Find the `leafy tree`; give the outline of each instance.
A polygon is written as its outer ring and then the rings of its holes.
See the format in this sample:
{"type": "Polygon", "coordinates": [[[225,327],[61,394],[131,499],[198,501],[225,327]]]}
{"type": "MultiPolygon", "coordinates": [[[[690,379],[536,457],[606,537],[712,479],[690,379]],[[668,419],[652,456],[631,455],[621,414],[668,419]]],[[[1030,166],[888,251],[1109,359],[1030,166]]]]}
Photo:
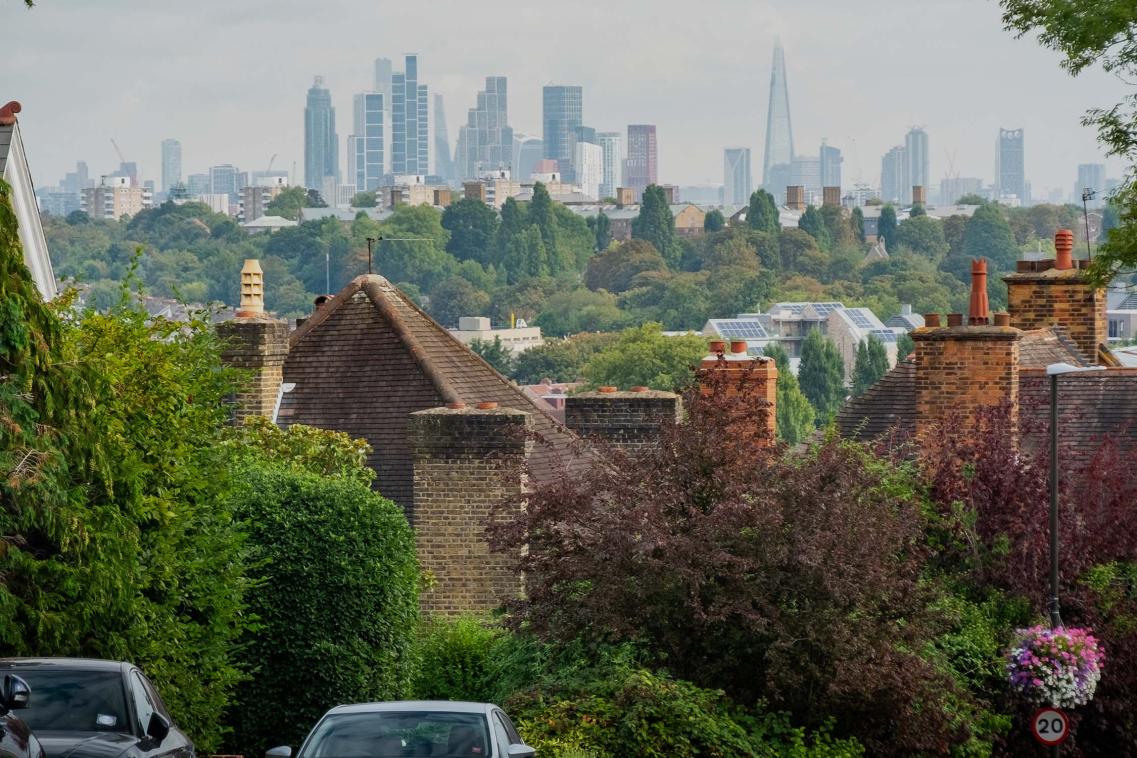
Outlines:
{"type": "Polygon", "coordinates": [[[358,208],[373,208],[377,207],[377,197],[375,191],[362,191],[354,194],[350,203],[351,207],[358,208]]]}
{"type": "Polygon", "coordinates": [[[987,204],[987,200],[978,194],[970,193],[962,196],[956,201],[956,205],[983,205],[987,204]]]}
{"type": "Polygon", "coordinates": [[[780,214],[776,203],[772,195],[764,190],[758,190],[751,194],[747,217],[747,224],[753,230],[766,232],[777,235],[781,230],[780,223],[780,214]]]}
{"type": "Polygon", "coordinates": [[[440,324],[449,328],[456,328],[460,318],[464,316],[481,316],[488,312],[490,304],[490,296],[483,291],[478,289],[464,278],[456,276],[451,276],[441,281],[431,292],[429,314],[440,324]]]}
{"type": "Polygon", "coordinates": [[[889,371],[889,364],[887,354],[883,343],[874,335],[870,334],[867,338],[858,344],[853,374],[853,382],[852,395],[857,396],[862,394],[880,380],[889,371]]]}
{"type": "Polygon", "coordinates": [[[507,274],[508,281],[515,282],[534,277],[547,277],[552,273],[550,263],[549,251],[545,244],[538,226],[534,224],[514,236],[509,241],[502,264],[507,274]]]}
{"type": "Polygon", "coordinates": [[[854,233],[853,225],[846,216],[843,207],[827,205],[822,207],[818,210],[830,238],[830,249],[834,251],[857,248],[860,241],[854,233]]]}
{"type": "Polygon", "coordinates": [[[601,210],[594,219],[592,226],[596,241],[596,250],[603,251],[607,249],[612,241],[611,226],[610,218],[601,210]]]}
{"type": "Polygon", "coordinates": [[[988,204],[979,207],[968,221],[962,242],[962,260],[952,261],[952,272],[965,279],[968,275],[970,259],[987,258],[997,271],[1013,270],[1018,257],[1019,251],[1010,228],[997,205],[988,204]]]}
{"type": "MultiPolygon", "coordinates": [[[[445,251],[451,235],[441,224],[441,214],[430,206],[401,206],[383,222],[379,230],[382,241],[378,242],[374,253],[375,271],[392,281],[411,281],[428,290],[432,288],[453,270],[455,259],[445,251]]],[[[356,255],[366,256],[366,246],[362,244],[356,255]]]]}
{"type": "Polygon", "coordinates": [[[909,218],[926,217],[927,213],[924,205],[920,203],[916,203],[909,209],[909,218]]]}
{"type": "Polygon", "coordinates": [[[774,359],[778,369],[778,376],[776,406],[776,426],[778,438],[791,445],[803,442],[813,432],[815,415],[813,407],[801,391],[796,375],[792,372],[788,354],[780,343],[772,342],[764,348],[763,354],[774,359]]]}
{"type": "Polygon", "coordinates": [[[415,697],[428,700],[458,700],[473,701],[486,700],[498,665],[496,658],[504,630],[486,619],[473,615],[465,615],[453,619],[435,618],[427,619],[420,630],[416,653],[420,663],[415,678],[415,697]]]}
{"type": "Polygon", "coordinates": [[[897,340],[898,360],[903,360],[914,352],[915,348],[914,341],[909,332],[904,332],[899,335],[897,340]]]}
{"type": "Polygon", "coordinates": [[[726,227],[726,218],[718,208],[710,210],[705,216],[704,221],[704,231],[710,233],[720,231],[726,227]]]}
{"type": "Polygon", "coordinates": [[[890,250],[895,249],[896,241],[897,218],[895,209],[891,204],[887,204],[882,207],[878,220],[878,229],[877,236],[884,239],[886,248],[890,250]]]}
{"type": "Polygon", "coordinates": [[[514,370],[515,359],[511,350],[502,343],[500,337],[495,336],[493,341],[475,339],[469,345],[470,349],[485,360],[500,373],[507,376],[512,374],[514,370]]]}
{"type": "Polygon", "coordinates": [[[543,344],[526,350],[517,357],[512,378],[520,384],[537,384],[547,379],[554,382],[573,382],[583,379],[583,368],[590,358],[617,338],[614,332],[577,334],[565,339],[546,339],[543,344]]]}
{"type": "Polygon", "coordinates": [[[815,259],[820,261],[820,265],[824,265],[825,257],[820,255],[820,250],[816,241],[812,236],[800,229],[785,229],[778,237],[778,245],[781,264],[782,268],[788,271],[799,271],[799,266],[812,253],[815,259]]]}
{"type": "Polygon", "coordinates": [[[80,225],[89,224],[91,220],[90,216],[85,211],[77,210],[70,213],[66,216],[66,223],[70,225],[80,225]]]}
{"type": "Polygon", "coordinates": [[[828,229],[822,216],[814,206],[809,205],[799,220],[798,227],[814,238],[820,250],[826,251],[830,248],[831,240],[828,229]]]}
{"type": "Polygon", "coordinates": [[[679,391],[687,387],[693,379],[693,371],[706,352],[706,340],[697,334],[674,337],[665,336],[659,323],[648,322],[640,326],[624,330],[614,342],[594,355],[584,367],[584,375],[590,387],[610,385],[626,389],[635,386],[647,386],[658,390],[679,391]]]}
{"type": "Polygon", "coordinates": [[[278,216],[297,221],[301,208],[310,207],[308,193],[304,188],[296,186],[284,189],[265,207],[265,215],[278,216]]]}
{"type": "Polygon", "coordinates": [[[473,260],[483,264],[494,263],[494,241],[497,233],[498,223],[497,213],[483,202],[473,198],[463,198],[449,205],[442,214],[441,226],[450,232],[450,238],[446,248],[448,252],[460,261],[473,260]]]}
{"type": "Polygon", "coordinates": [[[666,262],[656,249],[647,241],[634,239],[622,243],[618,246],[594,255],[589,261],[585,276],[585,284],[590,289],[621,293],[633,287],[633,283],[638,275],[647,272],[667,273],[668,268],[666,262]]]}
{"type": "Polygon", "coordinates": [[[680,249],[675,234],[674,219],[662,187],[650,185],[644,191],[639,213],[632,223],[632,234],[634,238],[644,240],[652,244],[661,254],[671,267],[676,267],[679,260],[680,249]]]}
{"type": "Polygon", "coordinates": [[[865,243],[864,215],[863,211],[859,206],[852,209],[851,220],[851,224],[855,236],[860,243],[865,243]]]}
{"type": "Polygon", "coordinates": [[[821,426],[828,424],[839,409],[845,398],[844,365],[836,346],[816,329],[811,329],[802,344],[798,378],[802,391],[816,411],[816,422],[821,426]]]}
{"type": "Polygon", "coordinates": [[[668,329],[698,329],[721,304],[712,302],[707,273],[682,273],[664,276],[646,274],[641,277],[641,286],[624,293],[620,299],[621,306],[630,314],[632,322],[658,321],[668,329]]]}
{"type": "Polygon", "coordinates": [[[514,197],[508,197],[503,204],[500,213],[501,217],[496,238],[496,246],[497,255],[494,262],[499,264],[505,262],[509,245],[513,238],[527,229],[529,225],[527,221],[528,210],[526,206],[520,203],[514,197]]]}
{"type": "Polygon", "coordinates": [[[556,250],[557,244],[557,222],[551,198],[544,184],[540,182],[536,182],[533,189],[533,195],[528,207],[528,215],[529,223],[537,226],[540,232],[541,238],[546,248],[550,250],[556,250]]]}
{"type": "Polygon", "coordinates": [[[558,292],[549,297],[535,320],[535,325],[540,326],[545,334],[556,336],[562,336],[590,331],[611,331],[623,327],[629,319],[627,315],[618,307],[615,294],[600,292],[592,292],[584,288],[558,292]]]}
{"type": "MultiPolygon", "coordinates": [[[[949,246],[944,236],[942,224],[937,220],[926,215],[911,217],[901,222],[896,230],[895,237],[898,247],[906,248],[938,264],[948,254],[949,246]]],[[[890,248],[890,253],[895,253],[898,249],[890,248]]]]}

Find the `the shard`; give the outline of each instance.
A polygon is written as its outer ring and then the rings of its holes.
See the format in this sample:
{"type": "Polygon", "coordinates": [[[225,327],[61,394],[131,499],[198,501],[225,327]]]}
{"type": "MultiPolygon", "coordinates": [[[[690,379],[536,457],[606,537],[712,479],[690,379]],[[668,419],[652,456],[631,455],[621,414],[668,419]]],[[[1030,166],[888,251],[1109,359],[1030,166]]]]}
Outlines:
{"type": "Polygon", "coordinates": [[[770,85],[763,169],[763,187],[777,199],[783,198],[794,155],[793,141],[784,52],[779,40],[775,40],[770,85]]]}

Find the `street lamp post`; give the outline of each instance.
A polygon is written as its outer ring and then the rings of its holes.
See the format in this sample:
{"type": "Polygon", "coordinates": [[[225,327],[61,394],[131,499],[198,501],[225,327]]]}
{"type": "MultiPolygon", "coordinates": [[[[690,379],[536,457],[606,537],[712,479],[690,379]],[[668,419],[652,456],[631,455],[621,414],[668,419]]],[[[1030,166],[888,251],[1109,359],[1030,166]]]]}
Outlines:
{"type": "Polygon", "coordinates": [[[1088,201],[1093,200],[1096,196],[1096,191],[1091,188],[1085,188],[1082,194],[1086,234],[1086,238],[1088,257],[1092,259],[1092,249],[1090,243],[1090,227],[1088,217],[1088,201]]]}

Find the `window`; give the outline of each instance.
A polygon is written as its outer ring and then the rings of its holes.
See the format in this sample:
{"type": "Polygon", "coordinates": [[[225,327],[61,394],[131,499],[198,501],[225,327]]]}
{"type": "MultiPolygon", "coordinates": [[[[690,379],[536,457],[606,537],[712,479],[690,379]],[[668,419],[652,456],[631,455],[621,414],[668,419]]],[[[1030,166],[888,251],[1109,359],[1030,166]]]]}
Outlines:
{"type": "Polygon", "coordinates": [[[139,673],[133,672],[130,678],[130,691],[135,707],[140,733],[145,733],[151,718],[157,709],[151,701],[139,673]]]}
{"type": "Polygon", "coordinates": [[[54,668],[46,669],[20,669],[15,671],[28,682],[33,694],[28,709],[20,711],[20,717],[34,730],[86,731],[99,732],[123,732],[129,730],[122,676],[118,671],[62,670],[54,668]]]}
{"type": "Polygon", "coordinates": [[[1108,338],[1119,338],[1121,329],[1119,321],[1110,319],[1108,323],[1108,338]]]}
{"type": "Polygon", "coordinates": [[[510,744],[522,744],[523,741],[506,713],[499,711],[495,714],[500,718],[504,725],[507,734],[510,740],[510,744]]]}

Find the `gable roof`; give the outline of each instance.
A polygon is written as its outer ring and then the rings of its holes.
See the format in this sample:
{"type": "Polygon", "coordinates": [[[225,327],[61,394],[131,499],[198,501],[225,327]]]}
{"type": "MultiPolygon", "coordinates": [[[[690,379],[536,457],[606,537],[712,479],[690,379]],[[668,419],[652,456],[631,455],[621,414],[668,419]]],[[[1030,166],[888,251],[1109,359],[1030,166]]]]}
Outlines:
{"type": "Polygon", "coordinates": [[[23,252],[24,260],[40,293],[45,300],[53,298],[57,293],[56,283],[41,223],[39,209],[16,115],[22,109],[18,102],[12,101],[0,108],[0,175],[11,187],[11,202],[17,222],[17,229],[23,252]]]}
{"type": "Polygon", "coordinates": [[[407,433],[408,416],[412,412],[458,402],[472,406],[485,401],[497,402],[500,406],[530,413],[537,438],[530,460],[530,473],[536,481],[549,481],[585,462],[578,445],[578,438],[554,420],[545,407],[509,381],[444,329],[384,277],[366,274],[354,280],[292,333],[283,373],[285,387],[277,418],[282,427],[295,422],[342,431],[367,439],[374,449],[370,464],[379,473],[379,490],[411,512],[413,497],[413,467],[407,433]]]}

